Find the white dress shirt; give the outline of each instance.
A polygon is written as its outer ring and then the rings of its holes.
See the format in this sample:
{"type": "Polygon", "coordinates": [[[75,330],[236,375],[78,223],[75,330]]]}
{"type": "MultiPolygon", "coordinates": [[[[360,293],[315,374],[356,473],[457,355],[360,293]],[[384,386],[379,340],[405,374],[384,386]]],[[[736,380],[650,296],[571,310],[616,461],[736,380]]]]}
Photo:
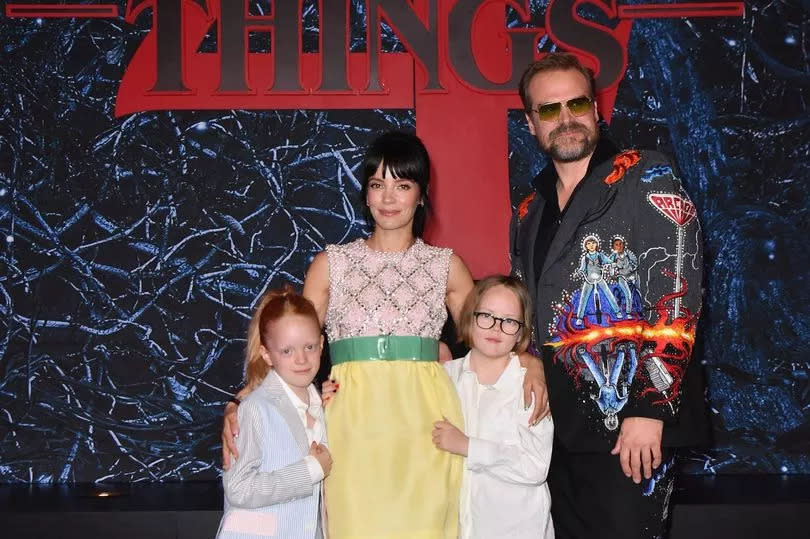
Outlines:
{"type": "MultiPolygon", "coordinates": [[[[309,398],[309,405],[302,401],[299,397],[285,381],[279,375],[278,379],[291,401],[304,427],[307,437],[308,443],[311,445],[313,441],[317,444],[323,443],[325,439],[325,431],[324,414],[321,399],[313,384],[310,384],[307,389],[309,398]],[[308,426],[307,413],[315,420],[311,428],[308,426]]],[[[314,481],[320,481],[324,479],[324,472],[318,460],[313,455],[307,455],[305,459],[307,466],[314,481]]]]}
{"type": "Polygon", "coordinates": [[[528,423],[532,408],[524,409],[522,385],[526,370],[522,368],[516,355],[512,354],[505,369],[495,384],[487,385],[479,383],[476,373],[470,369],[470,355],[443,364],[458,391],[465,419],[464,431],[469,438],[469,446],[461,492],[460,515],[460,535],[463,539],[530,538],[553,539],[554,533],[550,513],[550,495],[546,480],[552,450],[553,426],[551,418],[547,417],[531,428],[528,423]]]}

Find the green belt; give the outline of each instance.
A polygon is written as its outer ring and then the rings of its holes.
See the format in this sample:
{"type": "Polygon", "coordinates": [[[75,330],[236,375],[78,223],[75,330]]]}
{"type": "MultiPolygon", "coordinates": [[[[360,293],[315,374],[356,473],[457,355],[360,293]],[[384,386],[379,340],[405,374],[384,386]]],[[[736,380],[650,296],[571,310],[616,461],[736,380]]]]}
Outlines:
{"type": "Polygon", "coordinates": [[[329,344],[329,350],[331,361],[333,365],[351,361],[408,360],[409,361],[436,361],[438,357],[439,345],[436,339],[413,336],[390,336],[355,337],[342,339],[329,344]]]}

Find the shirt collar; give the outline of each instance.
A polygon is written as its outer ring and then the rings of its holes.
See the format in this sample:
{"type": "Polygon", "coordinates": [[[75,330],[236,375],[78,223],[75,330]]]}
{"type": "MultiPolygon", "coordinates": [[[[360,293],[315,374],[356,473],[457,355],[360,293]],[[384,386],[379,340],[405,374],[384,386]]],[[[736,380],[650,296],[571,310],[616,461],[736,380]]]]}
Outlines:
{"type": "Polygon", "coordinates": [[[310,384],[307,389],[309,400],[309,404],[305,403],[280,376],[276,375],[282,387],[295,408],[300,412],[310,411],[310,415],[313,415],[312,411],[318,409],[321,405],[321,399],[314,387],[314,385],[310,384]]]}
{"type": "MultiPolygon", "coordinates": [[[[525,370],[521,365],[517,354],[512,352],[506,367],[498,379],[496,383],[490,386],[500,390],[504,387],[509,387],[511,382],[515,377],[524,376],[525,370]]],[[[462,360],[462,367],[459,373],[459,382],[462,376],[472,376],[477,383],[477,375],[471,368],[470,360],[471,352],[468,352],[462,360]]]]}

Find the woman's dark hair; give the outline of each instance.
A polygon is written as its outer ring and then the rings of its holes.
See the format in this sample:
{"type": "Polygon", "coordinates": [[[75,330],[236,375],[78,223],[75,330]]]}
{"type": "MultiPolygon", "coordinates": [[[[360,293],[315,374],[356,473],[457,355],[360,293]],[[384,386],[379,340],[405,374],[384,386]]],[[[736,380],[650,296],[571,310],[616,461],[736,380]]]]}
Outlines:
{"type": "MultiPolygon", "coordinates": [[[[368,182],[383,162],[384,164],[383,175],[391,173],[397,178],[409,179],[417,183],[420,189],[421,204],[416,208],[412,227],[412,231],[415,237],[421,237],[424,231],[425,222],[430,209],[428,190],[430,175],[430,160],[427,150],[422,142],[415,134],[399,131],[391,131],[378,136],[369,146],[364,159],[361,195],[364,205],[367,198],[368,182]]],[[[366,205],[366,217],[369,223],[373,223],[373,219],[366,205]]]]}

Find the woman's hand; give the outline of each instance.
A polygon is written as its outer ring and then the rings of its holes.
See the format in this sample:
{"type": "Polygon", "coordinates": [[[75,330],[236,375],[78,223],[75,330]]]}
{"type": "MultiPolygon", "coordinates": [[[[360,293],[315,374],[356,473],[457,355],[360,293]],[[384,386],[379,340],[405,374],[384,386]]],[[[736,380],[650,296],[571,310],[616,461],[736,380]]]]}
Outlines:
{"type": "Polygon", "coordinates": [[[550,409],[546,382],[544,370],[542,362],[535,356],[527,352],[524,352],[519,355],[519,359],[522,366],[527,369],[523,384],[524,396],[524,403],[526,410],[532,404],[532,394],[534,397],[534,408],[529,419],[529,426],[535,425],[542,419],[550,414],[550,409]]]}
{"type": "Polygon", "coordinates": [[[439,449],[466,457],[468,452],[469,443],[469,439],[465,434],[452,424],[444,417],[443,420],[435,422],[432,434],[433,443],[439,449]]]}
{"type": "Polygon", "coordinates": [[[324,407],[328,406],[332,400],[335,396],[340,386],[338,382],[332,379],[327,379],[329,380],[324,381],[321,388],[321,395],[324,407]]]}
{"type": "Polygon", "coordinates": [[[228,402],[225,408],[225,411],[221,436],[222,446],[222,457],[224,470],[229,470],[231,462],[231,455],[233,455],[234,460],[238,459],[238,451],[236,446],[235,439],[238,435],[239,430],[238,421],[238,406],[232,402],[228,402]]]}

